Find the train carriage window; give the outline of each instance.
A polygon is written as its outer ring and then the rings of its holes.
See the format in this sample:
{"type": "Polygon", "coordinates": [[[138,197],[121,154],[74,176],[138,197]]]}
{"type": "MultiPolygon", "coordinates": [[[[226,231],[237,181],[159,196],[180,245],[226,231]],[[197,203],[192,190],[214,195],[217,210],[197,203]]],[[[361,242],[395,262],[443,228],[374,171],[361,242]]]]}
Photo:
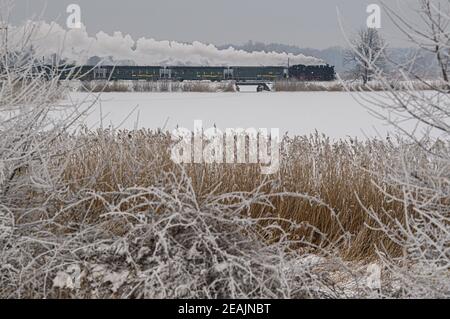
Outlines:
{"type": "Polygon", "coordinates": [[[94,79],[104,79],[106,78],[107,70],[104,68],[98,67],[100,68],[95,68],[94,71],[94,79]]]}

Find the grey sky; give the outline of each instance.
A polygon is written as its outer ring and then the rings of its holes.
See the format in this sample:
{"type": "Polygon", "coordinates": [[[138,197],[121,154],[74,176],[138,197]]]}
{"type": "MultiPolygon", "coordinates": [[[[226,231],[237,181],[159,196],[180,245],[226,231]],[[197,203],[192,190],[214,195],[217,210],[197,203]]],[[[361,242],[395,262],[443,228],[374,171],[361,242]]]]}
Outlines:
{"type": "MultiPolygon", "coordinates": [[[[17,23],[33,15],[40,15],[45,6],[44,17],[47,21],[57,20],[61,25],[65,23],[67,5],[73,3],[80,4],[82,11],[82,21],[91,35],[101,30],[110,33],[118,31],[132,35],[135,39],[139,37],[150,37],[161,40],[173,40],[190,42],[195,40],[214,44],[235,43],[242,43],[249,40],[299,45],[305,47],[323,48],[345,43],[338,25],[336,7],[340,10],[345,26],[349,30],[353,30],[364,25],[367,17],[366,8],[368,4],[379,2],[375,0],[125,0],[16,0],[15,8],[11,17],[13,22],[17,23]]],[[[395,45],[401,45],[398,34],[384,15],[382,33],[395,45]]],[[[405,0],[411,3],[417,1],[405,0]]]]}

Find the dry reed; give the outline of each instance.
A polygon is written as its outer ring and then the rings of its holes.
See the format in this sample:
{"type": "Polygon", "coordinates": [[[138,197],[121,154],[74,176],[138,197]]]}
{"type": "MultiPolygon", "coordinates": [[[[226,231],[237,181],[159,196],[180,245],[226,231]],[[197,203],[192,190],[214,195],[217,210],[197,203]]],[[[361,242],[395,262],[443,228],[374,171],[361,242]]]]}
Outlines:
{"type": "MultiPolygon", "coordinates": [[[[192,180],[192,186],[197,197],[207,196],[213,189],[215,196],[235,192],[251,192],[264,184],[261,190],[267,194],[273,194],[271,207],[251,206],[248,212],[253,216],[275,216],[312,226],[321,233],[326,234],[326,242],[339,246],[343,255],[350,259],[365,259],[374,257],[375,246],[382,244],[394,254],[399,254],[397,246],[369,227],[372,223],[360,203],[377,211],[402,212],[398,203],[388,202],[373,182],[382,183],[381,177],[372,172],[383,173],[390,154],[395,153],[395,146],[385,141],[345,141],[331,142],[328,138],[316,134],[306,137],[284,138],[280,171],[268,181],[260,172],[259,166],[254,164],[216,164],[212,165],[194,164],[185,166],[186,173],[192,180]],[[314,202],[305,197],[285,194],[302,194],[319,199],[322,202],[314,202]]],[[[178,174],[177,165],[171,161],[169,152],[172,141],[169,134],[144,130],[111,132],[105,131],[92,132],[76,137],[76,143],[81,145],[72,155],[63,177],[75,194],[86,187],[95,192],[114,192],[131,187],[149,187],[155,184],[163,173],[171,173],[178,174]]],[[[101,202],[88,202],[90,213],[88,217],[73,212],[73,220],[63,222],[70,223],[85,218],[93,222],[105,212],[101,202]]],[[[324,239],[306,228],[297,231],[296,235],[300,237],[309,237],[317,244],[322,244],[324,239]]]]}

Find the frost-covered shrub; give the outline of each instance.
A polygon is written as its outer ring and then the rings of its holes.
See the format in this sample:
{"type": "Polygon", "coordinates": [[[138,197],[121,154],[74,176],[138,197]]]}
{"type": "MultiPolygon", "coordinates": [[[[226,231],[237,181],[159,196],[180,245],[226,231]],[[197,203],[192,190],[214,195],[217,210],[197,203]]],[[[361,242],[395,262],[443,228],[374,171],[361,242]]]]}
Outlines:
{"type": "Polygon", "coordinates": [[[420,23],[413,22],[402,12],[398,12],[392,7],[385,5],[385,9],[410,42],[417,47],[418,51],[431,49],[440,70],[440,81],[426,82],[422,75],[416,73],[417,60],[413,58],[409,64],[395,66],[396,77],[405,83],[413,79],[427,87],[428,91],[417,90],[412,83],[406,85],[404,90],[398,90],[377,66],[366,59],[362,60],[373,71],[375,81],[383,90],[377,94],[362,94],[354,96],[375,115],[394,127],[404,136],[404,142],[393,160],[386,166],[387,172],[383,176],[383,185],[378,186],[386,201],[399,203],[402,208],[401,213],[370,207],[366,209],[375,224],[372,226],[398,245],[402,250],[401,256],[393,256],[386,252],[385,247],[379,246],[377,250],[382,263],[396,279],[401,290],[397,297],[446,298],[450,296],[450,117],[449,71],[448,66],[450,40],[446,35],[450,30],[448,12],[450,5],[442,3],[438,6],[431,0],[419,0],[412,8],[417,11],[420,23]],[[412,123],[413,129],[405,129],[404,122],[412,123]],[[392,188],[401,191],[393,194],[392,188]]]}
{"type": "MultiPolygon", "coordinates": [[[[3,247],[2,262],[4,269],[0,274],[0,296],[9,297],[146,298],[278,298],[338,297],[343,288],[332,279],[331,273],[349,273],[341,261],[322,258],[302,254],[295,247],[308,245],[307,241],[289,239],[289,234],[277,223],[285,221],[267,217],[253,218],[245,215],[249,208],[255,205],[270,205],[267,195],[257,190],[252,193],[233,193],[216,196],[212,193],[199,199],[194,192],[188,176],[168,173],[161,177],[160,182],[150,187],[137,187],[111,193],[86,193],[83,199],[65,211],[60,211],[52,218],[35,222],[33,226],[21,225],[14,230],[14,240],[3,247]],[[95,202],[101,205],[104,212],[96,222],[61,224],[65,214],[88,212],[95,202]]],[[[293,230],[298,226],[292,223],[293,230]]]]}

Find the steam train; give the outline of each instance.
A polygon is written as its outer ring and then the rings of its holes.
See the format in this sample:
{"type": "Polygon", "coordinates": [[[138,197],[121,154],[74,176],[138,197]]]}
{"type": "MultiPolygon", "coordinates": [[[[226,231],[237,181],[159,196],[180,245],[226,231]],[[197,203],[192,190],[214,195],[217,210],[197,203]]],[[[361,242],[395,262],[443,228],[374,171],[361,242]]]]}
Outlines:
{"type": "Polygon", "coordinates": [[[234,80],[239,82],[254,81],[265,81],[269,82],[286,79],[293,79],[301,81],[331,81],[335,79],[335,71],[333,66],[327,65],[295,65],[290,67],[274,66],[243,66],[227,67],[205,66],[95,66],[86,66],[66,68],[60,72],[62,79],[76,78],[82,80],[88,81],[93,80],[138,80],[157,81],[161,80],[184,81],[199,81],[203,80],[218,81],[234,80]]]}

